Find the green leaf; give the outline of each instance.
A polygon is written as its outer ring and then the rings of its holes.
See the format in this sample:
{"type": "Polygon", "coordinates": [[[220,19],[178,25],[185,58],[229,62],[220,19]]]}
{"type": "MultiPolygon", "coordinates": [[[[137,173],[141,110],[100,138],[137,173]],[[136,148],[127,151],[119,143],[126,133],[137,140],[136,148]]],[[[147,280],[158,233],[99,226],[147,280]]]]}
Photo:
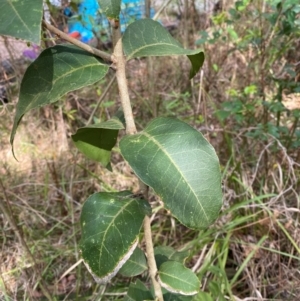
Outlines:
{"type": "Polygon", "coordinates": [[[144,272],[148,268],[146,258],[144,253],[141,249],[137,247],[129,259],[122,267],[119,272],[122,275],[126,277],[133,277],[139,275],[144,272]]]}
{"type": "Polygon", "coordinates": [[[221,176],[218,158],[213,148],[207,141],[202,134],[187,124],[177,119],[169,118],[156,118],[149,123],[143,132],[133,135],[124,137],[120,142],[120,149],[123,156],[130,165],[136,174],[144,183],[153,188],[156,193],[160,196],[166,207],[179,221],[188,227],[196,229],[200,229],[207,228],[218,216],[222,203],[221,176]]]}
{"type": "Polygon", "coordinates": [[[199,290],[200,286],[200,282],[195,273],[193,273],[190,269],[186,268],[183,264],[175,261],[169,261],[162,264],[158,270],[159,280],[162,286],[167,290],[173,293],[184,295],[189,295],[189,296],[197,294],[199,290]]]}
{"type": "Polygon", "coordinates": [[[170,34],[159,22],[149,19],[141,19],[129,25],[126,30],[123,37],[123,45],[125,54],[128,60],[139,57],[154,56],[185,55],[187,55],[190,60],[192,65],[192,69],[190,73],[191,78],[197,73],[203,64],[204,60],[204,53],[198,49],[194,50],[184,49],[180,43],[170,35],[170,34]]]}
{"type": "Polygon", "coordinates": [[[191,61],[192,67],[190,71],[190,75],[189,78],[192,79],[198,72],[202,66],[204,62],[205,57],[203,52],[201,52],[194,55],[188,55],[189,60],[191,61]]]}
{"type": "Polygon", "coordinates": [[[183,251],[179,252],[174,249],[174,248],[167,246],[159,246],[154,249],[155,258],[158,269],[160,265],[165,262],[170,260],[175,261],[177,261],[181,263],[184,263],[189,254],[189,251],[183,251]]]}
{"type": "Polygon", "coordinates": [[[111,170],[110,163],[111,151],[116,143],[119,130],[124,128],[123,124],[117,117],[113,117],[113,118],[107,121],[92,125],[87,126],[82,128],[79,128],[76,133],[72,135],[72,139],[77,148],[87,157],[92,160],[99,162],[105,167],[111,170]]]}
{"type": "Polygon", "coordinates": [[[121,6],[121,0],[98,0],[99,4],[100,4],[101,10],[108,18],[117,19],[119,19],[120,12],[121,6]]]}
{"type": "Polygon", "coordinates": [[[214,301],[214,300],[211,296],[211,295],[205,292],[200,291],[197,295],[197,296],[194,297],[193,301],[214,301]]]}
{"type": "Polygon", "coordinates": [[[62,96],[68,92],[95,83],[105,76],[109,68],[107,65],[103,64],[101,60],[95,57],[91,54],[75,46],[67,45],[57,45],[43,51],[37,59],[28,67],[22,80],[18,104],[17,105],[10,141],[13,146],[14,137],[18,126],[24,114],[31,110],[57,101],[62,96]]]}
{"type": "Polygon", "coordinates": [[[93,276],[96,282],[103,284],[108,282],[120,269],[123,265],[130,257],[137,245],[138,241],[138,237],[145,215],[150,214],[151,210],[149,204],[145,200],[136,198],[128,191],[123,191],[114,193],[96,193],[89,197],[85,203],[82,210],[80,221],[82,229],[81,250],[83,259],[86,266],[93,276]]]}
{"type": "Polygon", "coordinates": [[[128,290],[127,295],[124,300],[127,301],[137,301],[154,300],[154,299],[151,292],[150,291],[140,280],[137,280],[136,283],[131,283],[128,290]]]}
{"type": "Polygon", "coordinates": [[[43,8],[43,0],[0,0],[0,35],[6,35],[31,41],[32,42],[38,44],[40,43],[41,29],[41,24],[43,8]]]}
{"type": "Polygon", "coordinates": [[[213,299],[216,300],[225,301],[223,290],[222,287],[224,286],[220,286],[220,283],[216,281],[210,281],[208,284],[209,290],[213,296],[213,299]]]}
{"type": "Polygon", "coordinates": [[[164,301],[190,301],[194,300],[193,297],[194,296],[186,296],[178,295],[170,293],[167,293],[163,295],[164,301]]]}

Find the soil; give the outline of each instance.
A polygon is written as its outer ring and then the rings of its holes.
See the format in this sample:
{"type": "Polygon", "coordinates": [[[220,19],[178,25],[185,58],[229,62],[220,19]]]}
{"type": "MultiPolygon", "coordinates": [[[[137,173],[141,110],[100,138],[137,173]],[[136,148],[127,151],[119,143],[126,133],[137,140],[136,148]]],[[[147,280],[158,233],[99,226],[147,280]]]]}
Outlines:
{"type": "Polygon", "coordinates": [[[22,56],[22,52],[28,48],[27,44],[26,42],[22,40],[18,40],[13,38],[0,36],[0,61],[2,61],[8,59],[17,59],[21,57],[22,56]]]}

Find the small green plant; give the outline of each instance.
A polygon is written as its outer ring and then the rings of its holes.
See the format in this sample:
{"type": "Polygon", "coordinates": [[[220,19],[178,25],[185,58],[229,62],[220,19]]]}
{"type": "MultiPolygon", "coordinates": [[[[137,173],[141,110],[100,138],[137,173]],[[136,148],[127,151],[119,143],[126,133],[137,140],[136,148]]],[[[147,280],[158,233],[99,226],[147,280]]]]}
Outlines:
{"type": "MultiPolygon", "coordinates": [[[[102,9],[111,23],[114,49],[112,54],[106,53],[74,40],[42,20],[43,0],[4,0],[0,6],[0,33],[28,40],[34,43],[40,43],[41,24],[45,28],[74,44],[62,44],[43,50],[39,56],[28,68],[23,76],[11,137],[12,147],[18,126],[23,116],[31,110],[57,101],[68,92],[98,82],[112,69],[116,75],[122,108],[112,119],[103,122],[91,124],[77,130],[72,139],[77,148],[89,158],[100,163],[108,169],[113,170],[110,162],[111,152],[117,141],[119,131],[125,130],[126,134],[119,143],[121,153],[140,181],[140,194],[135,194],[131,191],[107,192],[96,192],[88,198],[83,206],[80,221],[82,229],[81,254],[85,265],[99,285],[107,283],[118,273],[128,277],[133,277],[139,275],[147,270],[153,284],[150,288],[139,280],[133,281],[130,285],[125,300],[190,300],[199,293],[200,285],[199,280],[195,273],[185,267],[184,262],[188,254],[184,252],[177,252],[170,247],[153,247],[150,221],[151,207],[147,200],[149,186],[158,195],[173,217],[177,218],[180,223],[192,229],[206,229],[218,216],[222,203],[221,178],[218,158],[213,148],[199,132],[187,124],[175,118],[159,117],[152,120],[142,132],[137,132],[131,107],[125,74],[126,62],[133,58],[152,56],[187,55],[192,65],[190,74],[191,78],[197,73],[204,61],[203,51],[185,49],[157,22],[150,19],[139,20],[129,25],[121,37],[119,22],[121,1],[98,0],[102,9]],[[144,251],[138,247],[142,225],[146,249],[146,258],[144,251]],[[14,26],[7,25],[14,16],[14,26]]],[[[51,294],[42,288],[46,296],[51,300],[51,294]]]]}
{"type": "MultiPolygon", "coordinates": [[[[218,87],[222,93],[215,113],[223,127],[231,131],[233,129],[241,132],[245,131],[245,136],[255,143],[266,142],[272,137],[279,141],[291,152],[295,152],[299,146],[299,109],[295,108],[289,111],[283,104],[283,91],[287,94],[299,93],[300,89],[299,79],[297,82],[297,64],[298,58],[296,51],[300,33],[299,21],[296,17],[300,10],[299,1],[293,0],[284,2],[273,0],[268,1],[261,5],[257,2],[244,0],[235,2],[228,10],[226,14],[222,12],[212,17],[214,26],[205,31],[200,31],[200,37],[196,44],[201,45],[205,44],[207,48],[214,49],[211,45],[219,49],[223,44],[227,52],[227,62],[221,61],[217,64],[212,59],[209,63],[210,70],[214,70],[213,77],[209,84],[213,85],[214,77],[218,83],[222,77],[229,75],[231,78],[229,87],[223,86],[218,87]],[[235,72],[232,68],[230,73],[224,73],[224,69],[229,67],[225,65],[235,64],[239,70],[235,72]],[[226,100],[223,94],[227,95],[226,100]]],[[[277,144],[269,148],[275,153],[279,151],[277,144]]],[[[228,153],[232,154],[232,145],[227,141],[228,153]]],[[[215,54],[215,60],[220,60],[224,51],[220,51],[220,55],[215,54]]],[[[269,165],[266,155],[264,164],[269,165]]]]}

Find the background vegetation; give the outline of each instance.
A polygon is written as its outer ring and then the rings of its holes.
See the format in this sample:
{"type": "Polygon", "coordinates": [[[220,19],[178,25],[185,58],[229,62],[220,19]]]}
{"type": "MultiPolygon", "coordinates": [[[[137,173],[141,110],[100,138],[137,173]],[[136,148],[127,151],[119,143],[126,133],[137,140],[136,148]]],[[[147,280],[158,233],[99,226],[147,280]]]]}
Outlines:
{"type": "MultiPolygon", "coordinates": [[[[159,199],[153,196],[150,200],[160,208],[152,217],[155,242],[190,252],[187,263],[198,275],[205,293],[202,300],[300,300],[300,227],[299,223],[300,201],[300,121],[300,81],[300,6],[297,0],[276,1],[269,0],[205,2],[191,1],[171,1],[162,13],[161,20],[186,47],[204,47],[206,58],[203,69],[192,82],[188,80],[189,63],[183,58],[160,58],[148,60],[132,61],[127,65],[130,91],[139,130],[143,129],[149,119],[158,115],[175,116],[189,123],[202,132],[215,148],[220,159],[223,176],[224,204],[220,219],[205,232],[189,230],[182,226],[163,209],[159,199]]],[[[69,94],[57,104],[26,115],[16,137],[15,146],[18,163],[13,159],[9,142],[19,81],[28,62],[19,57],[15,41],[1,37],[1,47],[6,49],[8,56],[1,58],[1,85],[6,87],[6,97],[9,102],[0,104],[0,146],[0,198],[9,208],[38,264],[31,266],[8,220],[1,213],[0,256],[0,300],[40,300],[42,295],[36,288],[39,280],[35,271],[40,270],[53,296],[61,300],[123,300],[128,280],[120,276],[113,279],[112,285],[99,287],[82,265],[76,265],[80,258],[78,247],[80,236],[79,217],[83,201],[94,191],[137,190],[137,183],[132,180],[130,169],[122,160],[117,147],[114,152],[112,173],[85,158],[75,150],[70,138],[77,128],[84,125],[93,111],[93,120],[106,121],[119,107],[116,83],[113,82],[104,99],[100,98],[111,80],[111,76],[92,86],[69,94]],[[13,71],[10,75],[4,65],[8,58],[13,71]],[[7,75],[15,80],[8,80],[7,75]]]]}

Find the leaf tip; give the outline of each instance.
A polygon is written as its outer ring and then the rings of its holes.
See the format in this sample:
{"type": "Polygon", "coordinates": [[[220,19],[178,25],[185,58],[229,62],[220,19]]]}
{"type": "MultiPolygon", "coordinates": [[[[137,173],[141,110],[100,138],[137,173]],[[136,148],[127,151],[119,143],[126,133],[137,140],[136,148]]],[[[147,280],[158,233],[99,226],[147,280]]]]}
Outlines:
{"type": "Polygon", "coordinates": [[[192,55],[188,55],[188,57],[192,65],[192,67],[190,71],[189,79],[191,79],[198,73],[200,69],[203,65],[205,58],[204,52],[202,51],[199,52],[199,53],[192,55]]]}
{"type": "Polygon", "coordinates": [[[12,153],[14,158],[18,163],[19,161],[16,156],[14,150],[12,146],[12,153]]]}
{"type": "Polygon", "coordinates": [[[14,143],[13,145],[14,141],[14,137],[15,135],[14,131],[13,131],[10,138],[11,149],[14,159],[18,162],[19,162],[16,156],[14,148],[14,143]]]}
{"type": "Polygon", "coordinates": [[[118,263],[113,270],[109,273],[101,277],[98,277],[92,270],[89,264],[83,259],[83,261],[87,269],[93,277],[95,281],[99,284],[105,284],[109,282],[119,271],[122,267],[127,261],[133,253],[136,248],[138,244],[139,238],[138,240],[138,236],[128,251],[123,258],[120,259],[118,263]]]}
{"type": "Polygon", "coordinates": [[[113,170],[112,169],[111,162],[109,162],[105,167],[108,171],[112,172],[113,170]]]}

